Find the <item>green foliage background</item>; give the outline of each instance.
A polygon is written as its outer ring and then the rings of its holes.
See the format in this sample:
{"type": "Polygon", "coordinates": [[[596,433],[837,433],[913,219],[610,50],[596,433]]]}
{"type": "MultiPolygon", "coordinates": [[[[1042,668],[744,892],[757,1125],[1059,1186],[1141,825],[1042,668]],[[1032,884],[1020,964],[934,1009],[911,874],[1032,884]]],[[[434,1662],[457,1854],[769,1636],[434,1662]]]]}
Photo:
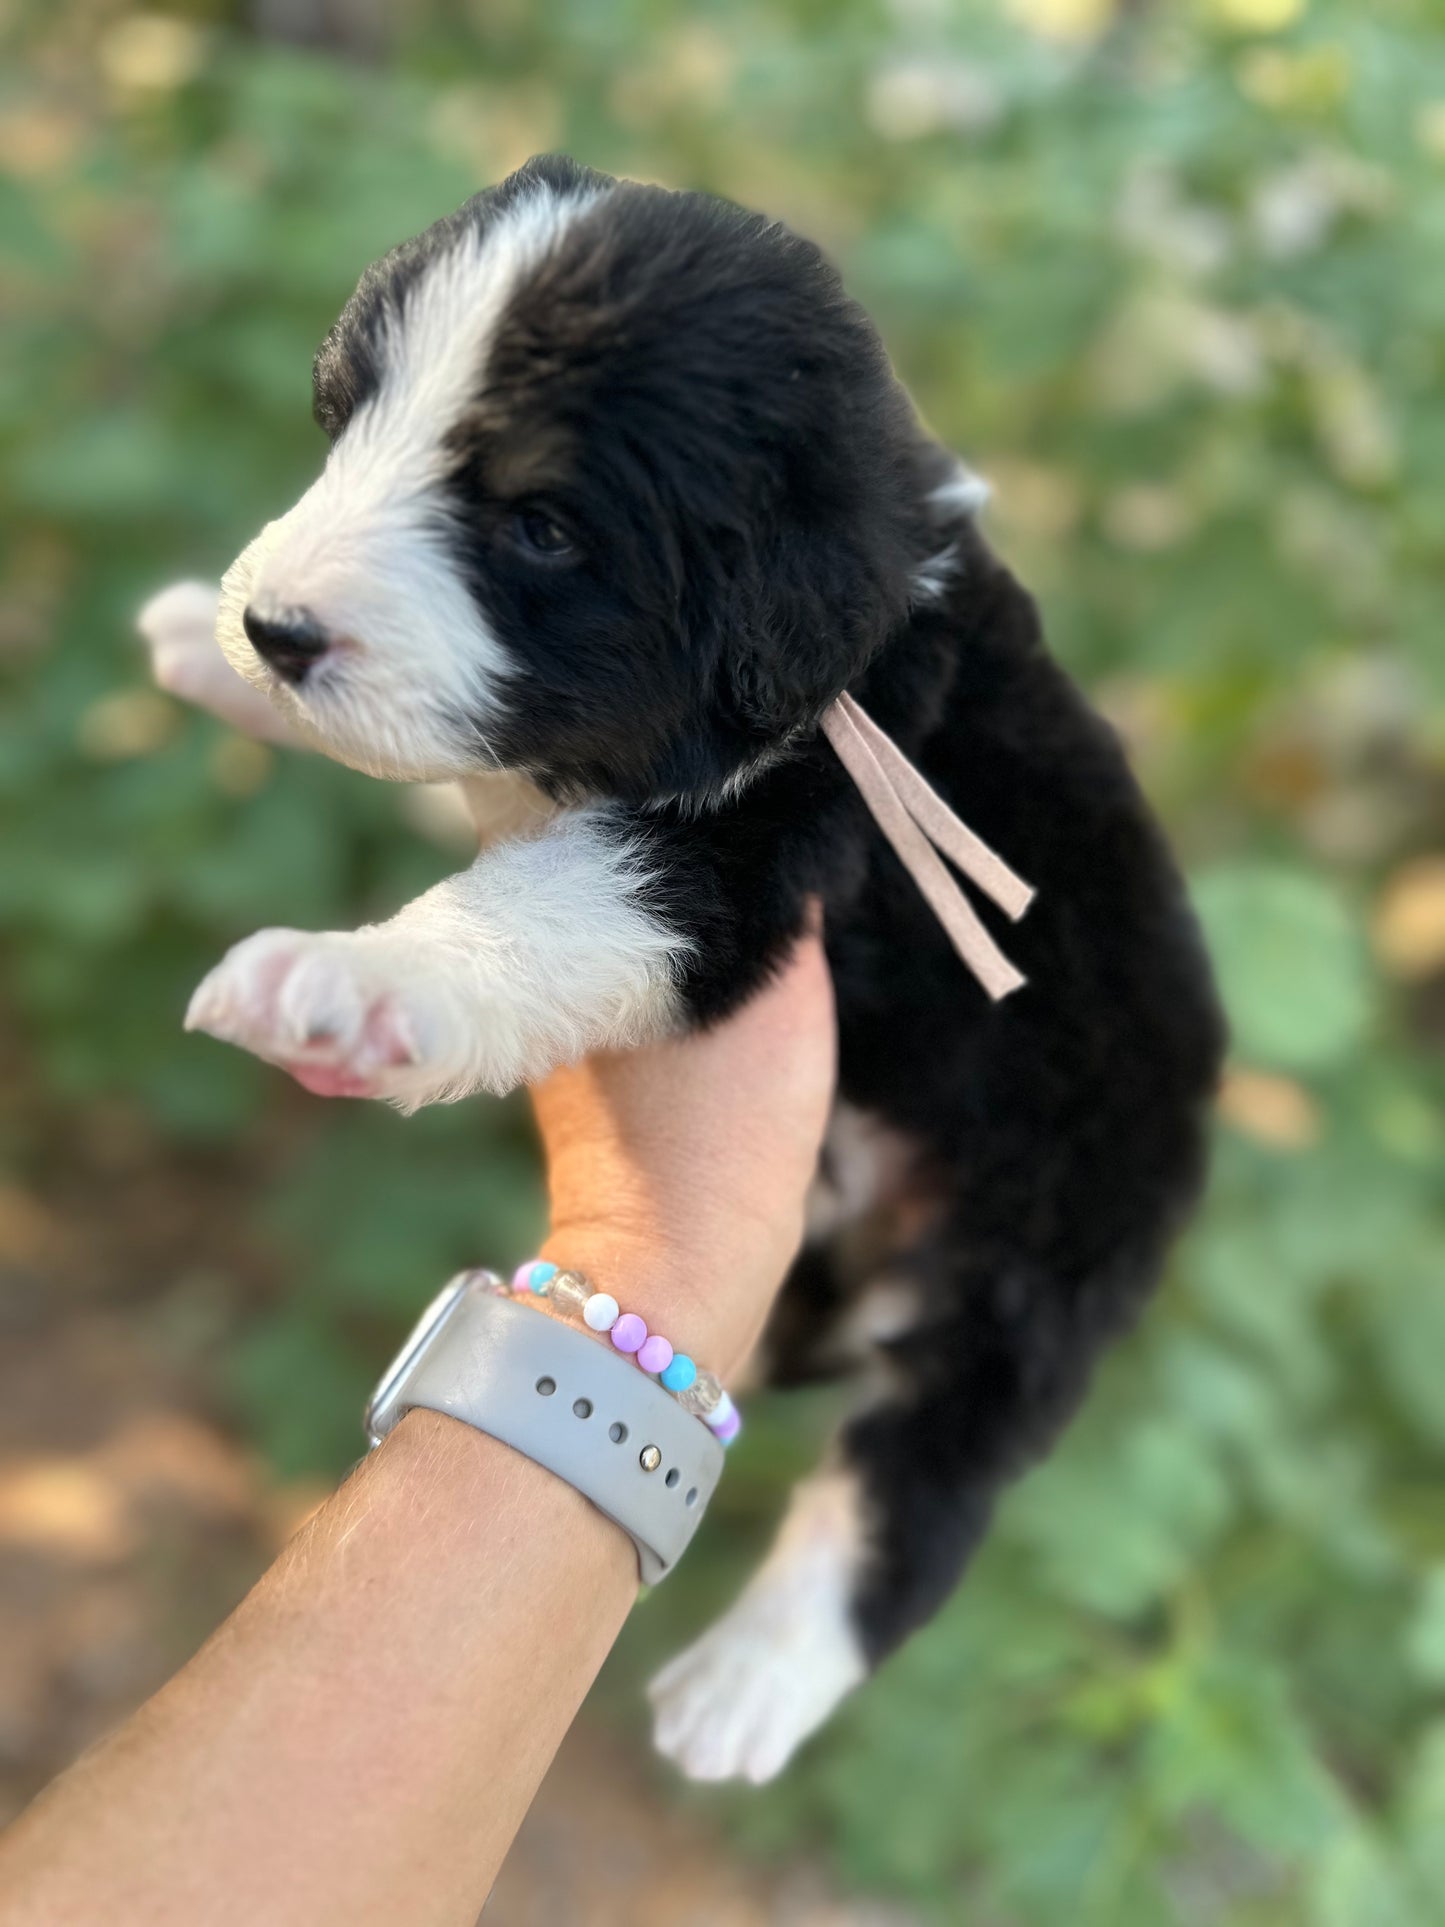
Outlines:
{"type": "MultiPolygon", "coordinates": [[[[285,1471],[338,1469],[353,1455],[362,1387],[423,1298],[458,1264],[524,1251],[538,1204],[523,1114],[480,1103],[411,1120],[303,1099],[246,1058],[179,1032],[186,993],[226,944],[263,923],[341,924],[393,906],[452,862],[400,794],[320,763],[264,754],[147,690],[130,623],[143,596],[179,574],[212,574],[314,473],[322,448],[308,415],[309,354],[364,263],[539,147],[563,147],[604,168],[713,189],[783,214],[827,243],[876,315],[931,424],[996,481],[995,535],[1045,603],[1057,649],[1123,726],[1194,875],[1237,1029],[1211,1202],[1144,1329],[1116,1356],[1066,1449],[1014,1493],[968,1587],[768,1796],[704,1796],[757,1852],[819,1844],[845,1880],[949,1920],[1138,1927],[1167,1922],[1392,1927],[1445,1919],[1445,1511],[1442,877],[1426,858],[1445,816],[1445,656],[1438,616],[1445,519],[1445,21],[1428,0],[1193,0],[1193,4],[562,0],[406,8],[382,58],[267,44],[221,1],[142,15],[94,0],[9,9],[0,84],[0,642],[11,699],[0,749],[6,997],[18,1020],[28,1123],[7,1149],[33,1167],[101,1108],[187,1157],[253,1156],[255,1226],[277,1258],[276,1288],[227,1355],[236,1418],[285,1471]]],[[[634,1677],[708,1613],[822,1434],[825,1405],[761,1403],[690,1568],[636,1614],[604,1698],[635,1720],[634,1677]]]]}

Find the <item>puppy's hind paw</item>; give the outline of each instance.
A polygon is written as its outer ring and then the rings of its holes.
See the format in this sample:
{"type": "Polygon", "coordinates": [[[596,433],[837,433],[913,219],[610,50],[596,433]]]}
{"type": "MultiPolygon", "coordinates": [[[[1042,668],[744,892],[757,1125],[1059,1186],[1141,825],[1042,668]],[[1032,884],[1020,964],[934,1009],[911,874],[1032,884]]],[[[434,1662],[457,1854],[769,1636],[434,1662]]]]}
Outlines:
{"type": "Polygon", "coordinates": [[[448,1068],[451,1013],[414,967],[414,959],[395,954],[396,946],[361,933],[312,933],[277,929],[260,932],[234,947],[196,990],[186,1015],[186,1028],[203,1030],[283,1068],[307,1089],[323,1096],[380,1097],[412,1110],[445,1094],[455,1080],[448,1068]]]}
{"type": "Polygon", "coordinates": [[[787,1613],[787,1602],[751,1589],[729,1613],[656,1677],[648,1690],[654,1708],[654,1745],[692,1780],[709,1781],[740,1778],[759,1785],[773,1778],[864,1675],[864,1663],[851,1634],[841,1628],[787,1613]]]}
{"type": "Polygon", "coordinates": [[[851,1612],[863,1541],[864,1505],[855,1477],[836,1471],[816,1474],[797,1488],[770,1556],[731,1609],[690,1648],[663,1670],[651,1685],[657,1748],[694,1780],[743,1778],[758,1784],[772,1779],[866,1673],[866,1662],[851,1612]]]}

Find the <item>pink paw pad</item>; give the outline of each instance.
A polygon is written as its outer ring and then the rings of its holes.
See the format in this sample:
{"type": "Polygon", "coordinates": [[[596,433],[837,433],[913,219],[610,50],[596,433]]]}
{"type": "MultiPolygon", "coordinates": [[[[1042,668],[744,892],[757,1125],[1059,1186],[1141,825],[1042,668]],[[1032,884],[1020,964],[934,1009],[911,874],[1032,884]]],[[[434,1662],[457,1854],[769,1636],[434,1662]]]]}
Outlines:
{"type": "Polygon", "coordinates": [[[282,1060],[282,1068],[311,1093],[329,1097],[365,1097],[374,1094],[376,1073],[383,1070],[407,1067],[418,1061],[410,1030],[389,997],[381,997],[368,1010],[359,1035],[349,1046],[339,1046],[333,1033],[320,1025],[306,1036],[305,1047],[316,1055],[282,1060]]]}

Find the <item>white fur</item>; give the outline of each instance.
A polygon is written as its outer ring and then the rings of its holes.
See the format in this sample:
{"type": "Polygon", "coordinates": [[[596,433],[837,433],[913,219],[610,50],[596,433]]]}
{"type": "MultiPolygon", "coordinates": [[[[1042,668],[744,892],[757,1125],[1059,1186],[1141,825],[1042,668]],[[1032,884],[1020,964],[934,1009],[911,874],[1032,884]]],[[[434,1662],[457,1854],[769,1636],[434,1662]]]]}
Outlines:
{"type": "Polygon", "coordinates": [[[919,1325],[923,1310],[922,1292],[914,1280],[883,1275],[871,1284],[843,1318],[838,1335],[839,1349],[864,1361],[871,1369],[877,1366],[877,1349],[905,1335],[919,1325]]]}
{"type": "Polygon", "coordinates": [[[956,544],[951,543],[924,562],[914,573],[912,580],[913,597],[915,601],[939,600],[945,595],[951,578],[957,573],[959,562],[956,544]]]}
{"type": "Polygon", "coordinates": [[[444,443],[480,386],[496,329],[518,284],[597,197],[594,192],[565,198],[540,185],[484,231],[472,229],[428,265],[382,339],[379,392],[357,410],[333,449],[321,477],[286,516],[268,525],[228,571],[222,591],[218,638],[232,667],[277,704],[308,738],[342,761],[378,776],[435,782],[488,766],[485,725],[506,708],[507,654],[484,620],[448,549],[443,483],[449,462],[444,443]],[[336,642],[298,688],[276,678],[247,641],[240,617],[248,603],[265,616],[303,608],[336,642]]]}
{"type": "Polygon", "coordinates": [[[918,1155],[908,1138],[870,1113],[839,1100],[829,1119],[820,1166],[806,1200],[806,1237],[810,1243],[820,1242],[901,1194],[918,1155]]]}
{"type": "Polygon", "coordinates": [[[199,986],[185,1021],[286,1067],[312,1085],[347,1081],[335,1094],[381,1096],[408,1110],[485,1089],[499,1094],[595,1049],[636,1046],[675,1029],[681,1013],[674,981],[684,946],[640,901],[645,866],[602,811],[580,811],[559,817],[540,834],[490,848],[466,871],[434,887],[388,922],[351,933],[262,932],[237,945],[199,986]]]}
{"type": "Polygon", "coordinates": [[[991,485],[962,461],[958,461],[952,474],[929,494],[928,499],[940,520],[956,515],[975,515],[987,504],[992,494],[991,485]]]}
{"type": "MultiPolygon", "coordinates": [[[[183,580],[156,594],[140,611],[136,624],[149,647],[154,680],[168,693],[216,715],[245,734],[290,748],[311,749],[318,746],[286,722],[272,702],[235,673],[214,636],[220,595],[217,585],[183,580]]],[[[527,778],[513,771],[490,771],[468,776],[441,792],[451,799],[460,825],[470,824],[482,848],[515,835],[535,833],[557,814],[558,806],[527,778]]]]}
{"type": "MultiPolygon", "coordinates": [[[[931,491],[927,499],[935,520],[941,523],[954,521],[959,516],[974,517],[992,496],[990,485],[960,460],[949,478],[931,491]]],[[[940,600],[960,567],[957,543],[950,542],[924,561],[912,576],[914,601],[940,600]]]]}
{"type": "Polygon", "coordinates": [[[799,1486],[768,1558],[728,1614],[652,1681],[656,1746],[694,1780],[741,1778],[757,1783],[772,1779],[866,1673],[866,1663],[851,1619],[850,1604],[867,1543],[863,1504],[856,1480],[849,1473],[821,1472],[799,1486]]]}

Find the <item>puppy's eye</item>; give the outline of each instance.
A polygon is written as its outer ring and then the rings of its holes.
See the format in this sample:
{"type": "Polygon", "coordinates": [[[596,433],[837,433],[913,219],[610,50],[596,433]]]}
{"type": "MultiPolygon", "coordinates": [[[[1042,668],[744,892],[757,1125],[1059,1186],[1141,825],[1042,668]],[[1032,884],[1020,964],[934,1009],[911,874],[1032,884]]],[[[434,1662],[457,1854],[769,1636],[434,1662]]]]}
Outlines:
{"type": "Polygon", "coordinates": [[[561,559],[575,552],[575,544],[570,534],[557,520],[537,508],[517,511],[510,519],[510,532],[513,540],[525,553],[550,560],[561,559]]]}

